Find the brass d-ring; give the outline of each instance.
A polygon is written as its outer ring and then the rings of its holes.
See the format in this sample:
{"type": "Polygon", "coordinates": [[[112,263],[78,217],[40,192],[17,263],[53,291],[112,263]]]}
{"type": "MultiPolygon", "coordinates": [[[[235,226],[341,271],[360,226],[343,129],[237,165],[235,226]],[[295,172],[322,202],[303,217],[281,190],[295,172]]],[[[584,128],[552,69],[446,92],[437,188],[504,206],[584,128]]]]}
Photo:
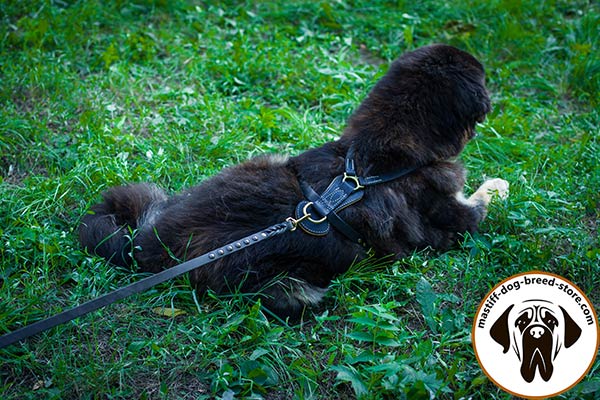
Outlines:
{"type": "Polygon", "coordinates": [[[304,215],[301,219],[304,219],[305,217],[311,222],[317,224],[319,224],[323,222],[328,218],[326,217],[324,217],[318,220],[316,220],[310,217],[312,215],[308,212],[308,208],[312,205],[313,205],[313,202],[309,202],[303,207],[303,211],[304,215]]]}

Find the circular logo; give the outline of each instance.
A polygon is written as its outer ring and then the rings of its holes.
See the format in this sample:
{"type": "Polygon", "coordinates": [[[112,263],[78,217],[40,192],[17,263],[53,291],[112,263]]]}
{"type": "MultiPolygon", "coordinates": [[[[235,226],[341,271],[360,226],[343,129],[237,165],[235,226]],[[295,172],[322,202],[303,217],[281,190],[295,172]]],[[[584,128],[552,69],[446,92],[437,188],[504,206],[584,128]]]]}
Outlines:
{"type": "Polygon", "coordinates": [[[534,271],[512,276],[496,285],[486,296],[481,303],[474,319],[472,331],[472,342],[477,359],[484,372],[497,386],[514,395],[526,398],[543,398],[558,395],[575,386],[587,373],[593,365],[600,342],[600,331],[596,313],[590,301],[575,284],[559,276],[541,271],[534,271]]]}

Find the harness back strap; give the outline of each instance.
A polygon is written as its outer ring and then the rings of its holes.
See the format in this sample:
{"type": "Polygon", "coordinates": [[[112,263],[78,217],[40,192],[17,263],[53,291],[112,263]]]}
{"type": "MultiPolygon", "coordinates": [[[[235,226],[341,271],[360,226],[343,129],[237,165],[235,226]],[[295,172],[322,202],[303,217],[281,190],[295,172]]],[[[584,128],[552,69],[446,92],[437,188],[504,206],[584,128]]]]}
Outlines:
{"type": "Polygon", "coordinates": [[[354,158],[355,150],[353,144],[348,150],[345,161],[345,172],[341,175],[336,176],[321,196],[309,185],[304,182],[300,183],[302,190],[307,200],[302,201],[296,206],[295,214],[300,226],[305,232],[315,236],[323,236],[329,233],[331,225],[351,240],[364,246],[368,245],[360,234],[339,216],[338,212],[362,199],[364,195],[364,187],[385,183],[408,175],[420,167],[414,167],[404,168],[387,174],[364,177],[357,176],[354,158]]]}
{"type": "MultiPolygon", "coordinates": [[[[332,210],[327,214],[327,221],[335,228],[354,242],[361,244],[365,243],[361,235],[342,219],[337,213],[338,210],[332,210]]],[[[302,188],[303,192],[308,200],[314,204],[316,209],[321,213],[317,205],[320,204],[321,198],[309,185],[303,183],[302,188]]],[[[318,224],[312,223],[305,226],[315,231],[320,226],[322,226],[326,232],[329,230],[329,225],[324,223],[318,224]]],[[[301,220],[300,225],[304,230],[305,228],[302,224],[301,220]]],[[[362,197],[363,192],[358,192],[361,194],[360,199],[362,197]]]]}

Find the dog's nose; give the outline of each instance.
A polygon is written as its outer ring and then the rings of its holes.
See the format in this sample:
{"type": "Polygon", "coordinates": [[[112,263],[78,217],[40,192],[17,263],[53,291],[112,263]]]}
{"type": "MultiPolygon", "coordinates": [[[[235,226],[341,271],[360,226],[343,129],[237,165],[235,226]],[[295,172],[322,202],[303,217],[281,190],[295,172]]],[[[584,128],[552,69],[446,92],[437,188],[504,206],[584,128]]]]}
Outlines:
{"type": "Polygon", "coordinates": [[[538,339],[544,334],[544,329],[540,327],[531,327],[530,330],[530,334],[533,338],[538,339]]]}

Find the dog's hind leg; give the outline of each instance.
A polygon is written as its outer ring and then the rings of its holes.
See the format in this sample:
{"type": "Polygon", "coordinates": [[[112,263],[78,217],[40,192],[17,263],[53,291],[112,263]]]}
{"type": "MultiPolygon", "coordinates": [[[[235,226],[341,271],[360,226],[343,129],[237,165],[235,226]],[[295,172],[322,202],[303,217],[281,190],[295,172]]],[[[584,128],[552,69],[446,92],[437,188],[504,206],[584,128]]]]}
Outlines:
{"type": "Polygon", "coordinates": [[[328,288],[319,288],[304,281],[287,277],[282,279],[277,280],[274,284],[261,290],[260,295],[262,304],[270,311],[283,319],[288,318],[295,320],[299,319],[306,307],[316,306],[324,296],[328,288]]]}
{"type": "Polygon", "coordinates": [[[153,219],[159,204],[163,203],[167,198],[163,191],[153,185],[145,184],[137,184],[124,186],[114,187],[103,193],[103,202],[95,205],[90,210],[82,219],[79,229],[79,238],[82,245],[90,252],[105,258],[114,264],[124,266],[131,264],[130,246],[133,232],[141,225],[153,219]]]}

